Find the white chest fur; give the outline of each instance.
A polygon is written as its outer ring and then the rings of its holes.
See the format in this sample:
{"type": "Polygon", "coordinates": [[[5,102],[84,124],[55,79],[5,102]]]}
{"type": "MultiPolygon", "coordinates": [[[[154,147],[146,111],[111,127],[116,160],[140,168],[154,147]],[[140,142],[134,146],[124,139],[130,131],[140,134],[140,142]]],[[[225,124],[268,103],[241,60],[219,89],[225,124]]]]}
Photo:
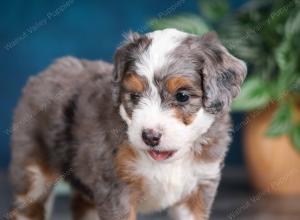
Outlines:
{"type": "Polygon", "coordinates": [[[160,163],[152,160],[145,155],[140,157],[136,165],[136,172],[140,175],[144,177],[145,185],[145,192],[143,197],[139,204],[138,211],[144,213],[158,211],[169,207],[180,201],[195,190],[200,183],[204,184],[206,181],[217,178],[220,174],[220,167],[218,162],[210,163],[199,163],[190,158],[184,158],[168,163],[160,163]]]}

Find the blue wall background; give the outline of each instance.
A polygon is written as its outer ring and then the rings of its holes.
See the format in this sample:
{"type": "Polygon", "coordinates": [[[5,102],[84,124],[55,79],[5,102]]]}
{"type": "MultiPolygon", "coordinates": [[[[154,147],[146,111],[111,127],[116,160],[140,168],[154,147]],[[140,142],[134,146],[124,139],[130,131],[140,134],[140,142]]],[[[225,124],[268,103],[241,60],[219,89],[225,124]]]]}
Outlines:
{"type": "MultiPolygon", "coordinates": [[[[154,0],[148,1],[134,0],[122,1],[112,0],[108,1],[100,0],[81,1],[77,0],[55,0],[51,1],[41,0],[12,0],[10,1],[1,1],[0,6],[0,107],[0,168],[6,168],[9,162],[9,131],[11,123],[13,110],[16,104],[22,88],[30,75],[34,75],[46,67],[55,59],[62,56],[69,55],[90,59],[102,59],[111,61],[115,49],[122,40],[122,35],[130,30],[149,32],[146,22],[173,6],[177,5],[176,9],[172,14],[187,12],[198,13],[196,0],[154,0]]],[[[240,133],[235,131],[235,136],[228,159],[229,163],[233,165],[242,164],[240,133]]],[[[235,115],[233,120],[237,123],[242,120],[241,115],[235,115]]],[[[233,7],[237,7],[242,1],[231,1],[233,7]]]]}

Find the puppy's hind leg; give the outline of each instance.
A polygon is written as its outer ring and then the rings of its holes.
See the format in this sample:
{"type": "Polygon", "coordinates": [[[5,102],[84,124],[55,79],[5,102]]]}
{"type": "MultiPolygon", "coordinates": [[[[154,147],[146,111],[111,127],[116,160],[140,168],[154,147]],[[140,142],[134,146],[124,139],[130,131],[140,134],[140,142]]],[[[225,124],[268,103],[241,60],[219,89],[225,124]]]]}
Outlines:
{"type": "Polygon", "coordinates": [[[19,183],[14,183],[15,187],[14,190],[14,201],[13,208],[9,214],[8,213],[7,219],[14,220],[48,220],[50,216],[51,199],[51,195],[53,190],[54,185],[57,180],[57,176],[52,173],[46,165],[40,162],[35,161],[30,163],[23,168],[19,167],[23,172],[22,179],[19,179],[19,183]]]}

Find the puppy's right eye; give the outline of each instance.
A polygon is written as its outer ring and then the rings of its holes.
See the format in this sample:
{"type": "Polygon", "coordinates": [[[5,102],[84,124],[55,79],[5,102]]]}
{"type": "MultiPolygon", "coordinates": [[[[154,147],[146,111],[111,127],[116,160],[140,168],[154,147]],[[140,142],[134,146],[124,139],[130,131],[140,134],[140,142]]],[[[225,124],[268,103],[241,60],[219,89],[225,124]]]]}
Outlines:
{"type": "Polygon", "coordinates": [[[130,98],[133,103],[137,103],[138,102],[140,98],[140,94],[138,93],[130,93],[130,98]]]}
{"type": "Polygon", "coordinates": [[[181,103],[184,103],[188,102],[188,101],[190,97],[190,95],[185,91],[179,91],[175,96],[176,100],[181,103]]]}

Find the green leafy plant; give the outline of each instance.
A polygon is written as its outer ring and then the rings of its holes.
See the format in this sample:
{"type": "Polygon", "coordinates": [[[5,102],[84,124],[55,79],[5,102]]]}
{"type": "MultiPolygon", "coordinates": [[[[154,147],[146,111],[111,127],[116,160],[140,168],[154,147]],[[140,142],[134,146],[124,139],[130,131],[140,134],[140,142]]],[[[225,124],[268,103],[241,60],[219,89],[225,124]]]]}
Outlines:
{"type": "Polygon", "coordinates": [[[228,1],[208,0],[198,1],[199,9],[199,15],[189,14],[179,15],[157,20],[148,24],[154,29],[159,29],[171,27],[176,28],[191,33],[201,35],[211,30],[217,31],[222,42],[230,51],[238,57],[246,61],[249,69],[249,74],[242,88],[240,96],[235,100],[232,106],[233,111],[254,111],[259,109],[263,109],[272,104],[277,106],[266,134],[271,137],[283,135],[289,135],[292,142],[299,151],[300,149],[300,121],[296,118],[297,110],[299,113],[300,93],[300,0],[252,0],[247,2],[235,11],[230,10],[230,5],[228,1]]]}

